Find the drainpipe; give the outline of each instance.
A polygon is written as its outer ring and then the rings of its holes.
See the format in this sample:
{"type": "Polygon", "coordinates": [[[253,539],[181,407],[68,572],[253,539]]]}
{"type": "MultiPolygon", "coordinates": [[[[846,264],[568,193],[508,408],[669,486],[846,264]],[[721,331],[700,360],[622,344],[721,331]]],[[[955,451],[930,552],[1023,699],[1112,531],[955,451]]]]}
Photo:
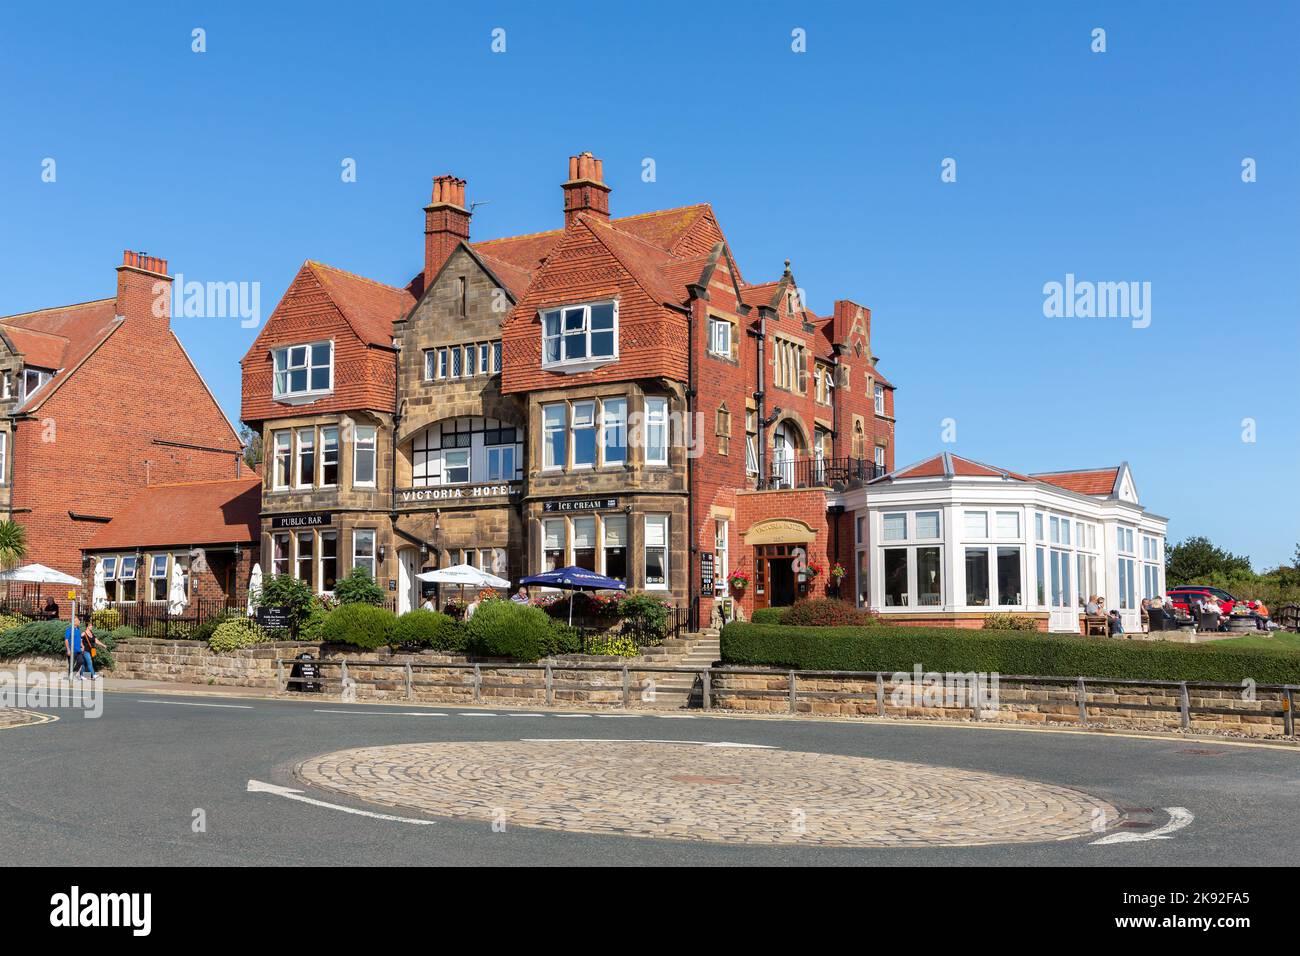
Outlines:
{"type": "Polygon", "coordinates": [[[757,490],[763,490],[766,486],[765,420],[766,416],[765,396],[766,332],[767,322],[766,309],[760,306],[759,315],[759,328],[757,332],[750,332],[756,337],[757,356],[756,389],[752,396],[756,402],[756,425],[757,465],[758,469],[757,490]]]}
{"type": "MultiPolygon", "coordinates": [[[[691,447],[686,449],[687,481],[688,572],[686,586],[686,598],[688,610],[698,606],[695,591],[699,549],[698,530],[695,524],[694,493],[695,456],[691,447]]],[[[699,306],[692,289],[693,300],[687,313],[688,337],[688,378],[686,394],[686,420],[691,430],[693,441],[702,441],[700,437],[694,435],[694,413],[696,392],[695,371],[695,314],[699,306]]],[[[698,616],[693,614],[696,619],[692,623],[698,628],[698,616]]]]}

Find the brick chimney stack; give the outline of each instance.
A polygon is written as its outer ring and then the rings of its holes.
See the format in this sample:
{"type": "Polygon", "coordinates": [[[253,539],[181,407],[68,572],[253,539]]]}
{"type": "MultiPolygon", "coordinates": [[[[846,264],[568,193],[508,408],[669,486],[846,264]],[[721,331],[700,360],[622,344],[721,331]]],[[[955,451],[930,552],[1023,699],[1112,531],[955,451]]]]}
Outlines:
{"type": "Polygon", "coordinates": [[[596,215],[605,220],[610,219],[609,198],[610,187],[603,182],[603,162],[587,151],[569,158],[569,180],[562,185],[564,195],[565,227],[569,226],[578,214],[584,212],[596,215]]]}
{"type": "Polygon", "coordinates": [[[166,259],[150,256],[143,252],[123,250],[123,264],[117,267],[116,314],[129,320],[143,318],[159,321],[165,326],[170,324],[172,278],[168,273],[168,263],[166,259]]]}
{"type": "Polygon", "coordinates": [[[471,214],[466,205],[465,191],[466,181],[450,175],[434,177],[433,183],[432,202],[426,207],[424,288],[428,289],[436,275],[460,242],[469,240],[471,214]]]}

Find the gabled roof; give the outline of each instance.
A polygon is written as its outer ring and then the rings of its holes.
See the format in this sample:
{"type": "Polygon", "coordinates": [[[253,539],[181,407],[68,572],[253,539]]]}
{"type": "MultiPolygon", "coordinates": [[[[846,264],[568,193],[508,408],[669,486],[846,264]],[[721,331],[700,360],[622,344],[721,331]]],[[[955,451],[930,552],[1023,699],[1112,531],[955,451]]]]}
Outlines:
{"type": "Polygon", "coordinates": [[[115,297],[71,305],[51,308],[0,318],[0,332],[28,365],[62,372],[32,397],[18,411],[32,411],[53,393],[72,370],[97,348],[119,325],[115,297]]]}
{"type": "Polygon", "coordinates": [[[100,529],[82,549],[87,551],[238,543],[251,544],[258,540],[261,504],[261,477],[253,475],[235,479],[152,485],[139,489],[111,521],[100,529]]]}
{"type": "Polygon", "coordinates": [[[1040,473],[1032,474],[1032,478],[1072,491],[1089,495],[1109,495],[1116,492],[1121,466],[1104,468],[1040,473]]]}
{"type": "Polygon", "coordinates": [[[873,480],[886,481],[896,479],[954,477],[990,477],[1018,481],[1028,481],[1033,480],[1027,476],[944,452],[902,468],[873,480]]]}
{"type": "Polygon", "coordinates": [[[305,264],[361,340],[367,344],[392,349],[393,323],[406,315],[417,301],[408,289],[401,289],[314,261],[310,260],[305,264]]]}

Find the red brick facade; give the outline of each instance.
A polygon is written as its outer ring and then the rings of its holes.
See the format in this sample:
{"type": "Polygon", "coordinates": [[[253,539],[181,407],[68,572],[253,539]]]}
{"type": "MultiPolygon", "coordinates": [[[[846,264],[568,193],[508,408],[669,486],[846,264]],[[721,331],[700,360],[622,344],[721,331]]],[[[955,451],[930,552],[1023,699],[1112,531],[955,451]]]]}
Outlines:
{"type": "Polygon", "coordinates": [[[102,306],[101,322],[89,323],[76,317],[86,309],[71,307],[0,319],[0,334],[9,326],[43,330],[66,341],[54,378],[29,396],[9,399],[7,475],[10,516],[27,529],[28,559],[80,577],[82,547],[128,499],[133,491],[147,484],[235,477],[241,442],[169,326],[170,284],[165,261],[128,252],[119,268],[116,298],[89,305],[102,306]]]}

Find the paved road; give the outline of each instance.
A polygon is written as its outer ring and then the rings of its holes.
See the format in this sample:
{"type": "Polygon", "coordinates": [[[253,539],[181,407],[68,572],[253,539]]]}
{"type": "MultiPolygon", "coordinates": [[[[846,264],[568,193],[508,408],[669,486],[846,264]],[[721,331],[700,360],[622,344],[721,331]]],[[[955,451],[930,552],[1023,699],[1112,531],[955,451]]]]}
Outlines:
{"type": "Polygon", "coordinates": [[[1085,865],[1288,864],[1300,839],[1300,752],[1213,743],[908,724],[697,716],[516,714],[445,706],[428,712],[408,707],[165,695],[136,692],[108,694],[103,718],[91,720],[65,710],[58,721],[0,732],[0,859],[7,863],[128,865],[281,864],[695,864],[702,865],[791,864],[1049,864],[1085,865]],[[516,742],[541,738],[744,743],[797,752],[891,761],[1009,776],[1075,790],[1117,808],[1154,808],[1147,830],[1167,822],[1166,806],[1187,808],[1195,820],[1166,840],[1094,845],[1095,834],[1050,842],[969,846],[840,847],[703,842],[569,832],[509,825],[502,833],[479,821],[426,816],[307,785],[292,772],[301,761],[349,748],[418,743],[516,742]],[[426,826],[359,815],[247,789],[249,779],[300,790],[309,798],[374,813],[435,820],[426,826]],[[197,809],[205,811],[206,831],[192,832],[197,809]]]}

